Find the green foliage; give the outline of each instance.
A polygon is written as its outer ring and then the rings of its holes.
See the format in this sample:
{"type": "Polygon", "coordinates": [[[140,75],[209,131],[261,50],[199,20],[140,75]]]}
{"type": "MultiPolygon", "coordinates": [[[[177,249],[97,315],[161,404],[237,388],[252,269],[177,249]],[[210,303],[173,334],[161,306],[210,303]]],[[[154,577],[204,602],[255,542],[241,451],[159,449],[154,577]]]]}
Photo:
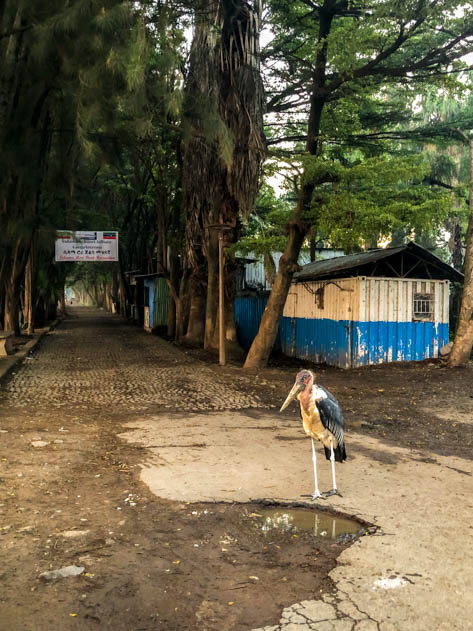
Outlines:
{"type": "MultiPolygon", "coordinates": [[[[152,267],[162,233],[175,249],[182,247],[184,222],[181,195],[181,147],[191,136],[203,152],[215,152],[223,166],[230,168],[239,134],[224,123],[212,93],[185,99],[182,86],[189,68],[185,26],[194,3],[124,2],[120,0],[61,0],[22,2],[5,0],[0,13],[0,280],[3,292],[16,245],[26,254],[34,234],[37,241],[40,289],[57,286],[67,271],[83,277],[84,282],[102,282],[97,266],[93,273],[51,265],[55,228],[120,230],[121,268],[152,267]],[[16,34],[18,23],[25,29],[16,34]]],[[[278,198],[271,187],[264,183],[235,251],[264,255],[285,248],[287,228],[295,205],[294,184],[312,187],[311,202],[299,218],[320,237],[349,250],[359,248],[381,236],[415,234],[416,239],[433,239],[447,215],[465,223],[469,179],[465,140],[473,129],[473,106],[462,54],[472,51],[473,9],[465,4],[460,12],[454,0],[395,2],[391,0],[313,3],[309,0],[267,0],[272,40],[262,55],[268,107],[267,136],[274,161],[265,171],[269,178],[280,168],[282,157],[294,166],[288,194],[278,198]],[[305,149],[310,98],[322,103],[316,135],[316,157],[305,149]],[[327,33],[321,37],[329,4],[335,12],[327,33]]],[[[229,120],[237,120],[235,111],[229,111],[229,120]]]]}
{"type": "Polygon", "coordinates": [[[266,256],[271,253],[284,250],[287,238],[284,233],[286,224],[290,218],[293,206],[283,197],[277,197],[273,188],[267,183],[263,183],[258,193],[253,211],[249,218],[247,225],[243,228],[241,236],[237,243],[232,246],[231,251],[245,256],[251,253],[257,257],[266,256]]]}
{"type": "Polygon", "coordinates": [[[464,108],[462,114],[449,103],[439,109],[438,94],[455,95],[465,104],[470,95],[460,72],[466,65],[461,56],[473,50],[470,37],[473,27],[473,9],[465,6],[460,12],[452,0],[430,3],[380,1],[375,3],[357,2],[318,3],[302,0],[287,3],[282,0],[269,0],[269,18],[274,37],[263,54],[269,71],[266,88],[269,95],[269,142],[272,147],[284,142],[283,149],[273,149],[273,156],[292,156],[298,170],[302,171],[301,186],[311,191],[311,203],[303,208],[299,218],[319,237],[350,250],[362,247],[394,232],[417,237],[437,232],[446,216],[457,212],[458,200],[465,192],[459,185],[439,187],[435,180],[458,169],[458,160],[446,156],[427,159],[418,157],[426,152],[426,142],[444,142],[446,147],[455,133],[451,126],[452,114],[466,126],[472,118],[464,108]],[[311,146],[302,147],[309,128],[314,140],[311,146]],[[309,117],[309,103],[316,106],[309,117]],[[432,106],[427,117],[427,102],[432,106]]]}
{"type": "Polygon", "coordinates": [[[448,193],[438,193],[424,183],[429,167],[428,163],[418,157],[401,157],[382,156],[374,158],[369,158],[347,167],[337,166],[337,181],[333,184],[318,188],[314,194],[313,204],[305,219],[316,223],[320,232],[334,244],[348,252],[362,248],[375,239],[388,240],[392,232],[402,229],[408,233],[418,235],[426,231],[437,231],[452,206],[452,195],[448,193]]]}
{"type": "MultiPolygon", "coordinates": [[[[0,300],[15,245],[20,244],[24,264],[31,240],[35,237],[39,275],[38,288],[42,290],[41,279],[53,282],[54,229],[120,229],[121,260],[124,267],[143,264],[153,258],[157,209],[164,205],[173,210],[179,195],[179,171],[176,155],[178,142],[174,115],[180,110],[181,73],[183,40],[182,28],[168,7],[154,7],[151,26],[149,5],[112,0],[84,2],[80,0],[20,3],[7,0],[4,13],[0,12],[1,32],[14,34],[0,39],[0,145],[0,208],[7,208],[7,213],[0,213],[0,300]],[[20,17],[25,29],[20,36],[14,32],[14,23],[20,17]]],[[[65,278],[61,265],[54,265],[58,277],[65,278]]],[[[66,264],[65,269],[73,272],[74,264],[66,264]]],[[[168,216],[163,225],[172,226],[168,216]]]]}

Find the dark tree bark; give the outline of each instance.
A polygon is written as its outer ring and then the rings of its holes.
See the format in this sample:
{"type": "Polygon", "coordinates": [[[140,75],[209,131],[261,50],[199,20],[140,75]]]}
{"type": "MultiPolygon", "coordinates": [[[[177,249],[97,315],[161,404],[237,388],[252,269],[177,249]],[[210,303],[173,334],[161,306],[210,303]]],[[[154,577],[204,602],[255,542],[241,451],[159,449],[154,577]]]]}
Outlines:
{"type": "Polygon", "coordinates": [[[12,279],[5,289],[4,325],[5,331],[14,331],[16,335],[20,335],[19,314],[19,290],[18,281],[12,279]]]}
{"type": "Polygon", "coordinates": [[[204,285],[200,278],[199,272],[190,275],[188,287],[188,302],[189,300],[187,330],[184,339],[184,343],[195,346],[199,346],[203,343],[205,328],[204,320],[205,306],[205,294],[204,285]]]}
{"type": "Polygon", "coordinates": [[[448,366],[453,367],[465,366],[468,363],[473,345],[473,137],[465,137],[468,141],[469,151],[469,219],[466,237],[466,247],[464,267],[464,284],[462,296],[458,326],[452,350],[449,357],[448,366]]]}
{"type": "Polygon", "coordinates": [[[31,246],[25,271],[25,297],[24,301],[25,305],[25,312],[24,316],[27,327],[27,334],[31,336],[34,332],[35,308],[34,283],[35,274],[34,273],[34,253],[33,246],[31,246]]]}
{"type": "Polygon", "coordinates": [[[4,326],[5,330],[11,330],[20,336],[19,310],[20,300],[20,280],[23,275],[26,265],[29,248],[25,249],[22,239],[18,238],[14,247],[10,270],[5,283],[4,326]]]}
{"type": "Polygon", "coordinates": [[[177,339],[177,335],[178,327],[177,322],[178,306],[179,304],[179,312],[181,308],[181,301],[179,295],[180,267],[179,255],[172,249],[170,257],[170,275],[169,282],[175,292],[171,291],[170,290],[169,299],[168,320],[167,331],[168,336],[172,339],[177,339]]]}
{"type": "MultiPolygon", "coordinates": [[[[205,347],[211,349],[217,348],[218,264],[217,225],[226,224],[225,238],[227,243],[235,242],[239,237],[240,216],[247,216],[251,210],[258,187],[258,181],[265,150],[263,131],[263,92],[259,69],[259,36],[261,4],[259,0],[251,5],[243,0],[202,0],[196,11],[196,27],[191,52],[184,111],[184,128],[187,132],[183,154],[183,197],[186,210],[186,255],[192,279],[203,278],[206,295],[205,347]]],[[[200,328],[194,321],[201,308],[195,280],[191,300],[190,318],[186,341],[200,343],[200,328]]]]}

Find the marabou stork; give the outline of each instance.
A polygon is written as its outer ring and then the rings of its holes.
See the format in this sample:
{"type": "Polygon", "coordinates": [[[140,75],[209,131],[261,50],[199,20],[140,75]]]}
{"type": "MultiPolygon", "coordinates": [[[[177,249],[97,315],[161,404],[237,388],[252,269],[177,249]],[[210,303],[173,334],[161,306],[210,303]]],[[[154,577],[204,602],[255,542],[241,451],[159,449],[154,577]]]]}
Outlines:
{"type": "Polygon", "coordinates": [[[337,493],[335,470],[335,461],[342,462],[346,459],[346,454],[344,442],[344,424],[343,415],[339,403],[331,393],[323,387],[314,383],[314,375],[309,370],[302,370],[297,374],[295,383],[280,410],[284,410],[295,397],[299,400],[303,426],[306,433],[311,437],[315,487],[312,499],[327,497],[337,493]],[[319,490],[317,480],[315,439],[319,440],[324,444],[325,455],[331,462],[333,481],[333,490],[322,494],[319,490]]]}

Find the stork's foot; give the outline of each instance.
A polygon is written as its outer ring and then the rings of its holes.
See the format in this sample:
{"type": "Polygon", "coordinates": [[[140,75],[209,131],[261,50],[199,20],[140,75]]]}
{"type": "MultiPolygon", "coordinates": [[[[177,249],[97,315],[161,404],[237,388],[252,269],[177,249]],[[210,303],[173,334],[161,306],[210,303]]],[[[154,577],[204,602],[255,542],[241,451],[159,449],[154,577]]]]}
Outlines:
{"type": "Polygon", "coordinates": [[[301,497],[304,498],[309,498],[313,500],[320,499],[325,499],[324,494],[323,494],[319,491],[318,491],[311,494],[302,494],[301,497]]]}
{"type": "Polygon", "coordinates": [[[323,493],[323,497],[326,498],[330,497],[334,495],[339,495],[337,496],[343,497],[341,493],[336,489],[334,488],[333,490],[327,491],[323,493]]]}

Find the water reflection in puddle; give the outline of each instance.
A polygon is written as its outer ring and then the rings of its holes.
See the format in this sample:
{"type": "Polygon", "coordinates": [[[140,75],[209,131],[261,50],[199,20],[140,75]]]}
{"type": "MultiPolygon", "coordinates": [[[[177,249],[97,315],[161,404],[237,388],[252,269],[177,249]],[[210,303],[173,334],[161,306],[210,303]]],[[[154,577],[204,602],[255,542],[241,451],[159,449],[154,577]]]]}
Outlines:
{"type": "Polygon", "coordinates": [[[303,532],[312,533],[314,536],[335,539],[343,535],[351,535],[359,533],[362,528],[360,523],[349,519],[332,515],[321,511],[309,510],[301,508],[279,508],[261,509],[255,515],[259,528],[264,532],[270,533],[275,532],[292,533],[303,532]]]}

